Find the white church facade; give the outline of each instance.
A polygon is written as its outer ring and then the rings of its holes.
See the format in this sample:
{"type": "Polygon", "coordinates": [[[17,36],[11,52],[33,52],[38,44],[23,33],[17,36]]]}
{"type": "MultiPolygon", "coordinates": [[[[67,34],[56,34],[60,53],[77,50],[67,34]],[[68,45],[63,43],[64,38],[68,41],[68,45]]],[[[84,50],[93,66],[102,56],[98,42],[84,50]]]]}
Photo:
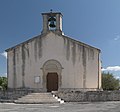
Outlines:
{"type": "Polygon", "coordinates": [[[96,48],[81,42],[75,40],[69,37],[64,35],[62,32],[62,14],[58,12],[58,13],[51,12],[49,13],[42,13],[43,19],[43,31],[42,29],[41,35],[39,35],[31,39],[26,41],[6,50],[8,58],[7,59],[7,66],[8,84],[8,88],[11,89],[27,88],[44,92],[74,90],[97,90],[101,89],[101,71],[100,54],[100,50],[96,48]]]}

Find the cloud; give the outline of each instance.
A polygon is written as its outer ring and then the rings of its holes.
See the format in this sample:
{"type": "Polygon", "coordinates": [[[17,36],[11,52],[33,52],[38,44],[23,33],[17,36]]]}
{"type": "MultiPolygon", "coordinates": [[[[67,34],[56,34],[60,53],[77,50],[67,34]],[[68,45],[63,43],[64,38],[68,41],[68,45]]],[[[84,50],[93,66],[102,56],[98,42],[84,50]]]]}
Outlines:
{"type": "Polygon", "coordinates": [[[120,79],[120,76],[115,76],[116,79],[120,79]]]}
{"type": "Polygon", "coordinates": [[[110,66],[106,68],[102,68],[102,71],[116,71],[114,72],[119,71],[120,71],[120,66],[110,66]]]}
{"type": "Polygon", "coordinates": [[[108,73],[106,72],[108,72],[113,74],[115,78],[120,80],[120,66],[109,66],[105,68],[102,68],[102,72],[108,73]]]}
{"type": "Polygon", "coordinates": [[[7,77],[7,73],[4,73],[0,75],[1,76],[7,77]]]}
{"type": "Polygon", "coordinates": [[[113,39],[116,41],[120,39],[120,35],[115,35],[117,36],[113,39]]]}
{"type": "Polygon", "coordinates": [[[0,53],[0,55],[4,56],[7,60],[7,52],[2,52],[4,53],[0,53]]]}

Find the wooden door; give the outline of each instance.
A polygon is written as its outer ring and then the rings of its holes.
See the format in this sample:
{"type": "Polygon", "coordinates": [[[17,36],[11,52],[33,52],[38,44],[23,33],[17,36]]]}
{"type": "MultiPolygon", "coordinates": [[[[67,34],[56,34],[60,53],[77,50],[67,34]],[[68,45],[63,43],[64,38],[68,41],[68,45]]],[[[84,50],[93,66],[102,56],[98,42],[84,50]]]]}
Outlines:
{"type": "Polygon", "coordinates": [[[58,90],[58,74],[56,73],[48,73],[47,76],[47,92],[56,91],[58,90]]]}

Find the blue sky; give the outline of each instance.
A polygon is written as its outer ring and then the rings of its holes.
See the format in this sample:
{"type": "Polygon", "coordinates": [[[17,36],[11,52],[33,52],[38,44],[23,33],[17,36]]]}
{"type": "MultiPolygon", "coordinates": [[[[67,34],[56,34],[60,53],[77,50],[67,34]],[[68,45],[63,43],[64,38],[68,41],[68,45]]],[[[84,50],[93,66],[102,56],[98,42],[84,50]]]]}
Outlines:
{"type": "Polygon", "coordinates": [[[56,12],[61,12],[63,15],[63,32],[67,35],[73,38],[83,42],[101,49],[101,57],[103,69],[105,71],[109,71],[115,74],[115,77],[120,77],[120,0],[0,0],[0,75],[5,75],[6,73],[6,60],[4,50],[15,45],[20,43],[35,36],[40,34],[42,30],[42,18],[41,13],[44,12],[49,12],[51,8],[52,10],[56,12]]]}

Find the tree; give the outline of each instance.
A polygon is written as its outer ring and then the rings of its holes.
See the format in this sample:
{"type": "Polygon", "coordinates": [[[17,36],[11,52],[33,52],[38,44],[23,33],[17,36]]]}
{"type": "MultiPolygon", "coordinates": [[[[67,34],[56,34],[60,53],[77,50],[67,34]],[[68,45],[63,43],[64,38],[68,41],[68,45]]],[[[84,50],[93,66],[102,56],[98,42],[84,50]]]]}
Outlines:
{"type": "Polygon", "coordinates": [[[120,80],[115,78],[112,73],[107,72],[109,73],[104,73],[103,71],[102,76],[102,86],[103,90],[118,90],[119,88],[119,86],[120,80]]]}
{"type": "Polygon", "coordinates": [[[2,90],[6,90],[7,88],[7,78],[5,77],[0,77],[0,86],[2,90]]]}

